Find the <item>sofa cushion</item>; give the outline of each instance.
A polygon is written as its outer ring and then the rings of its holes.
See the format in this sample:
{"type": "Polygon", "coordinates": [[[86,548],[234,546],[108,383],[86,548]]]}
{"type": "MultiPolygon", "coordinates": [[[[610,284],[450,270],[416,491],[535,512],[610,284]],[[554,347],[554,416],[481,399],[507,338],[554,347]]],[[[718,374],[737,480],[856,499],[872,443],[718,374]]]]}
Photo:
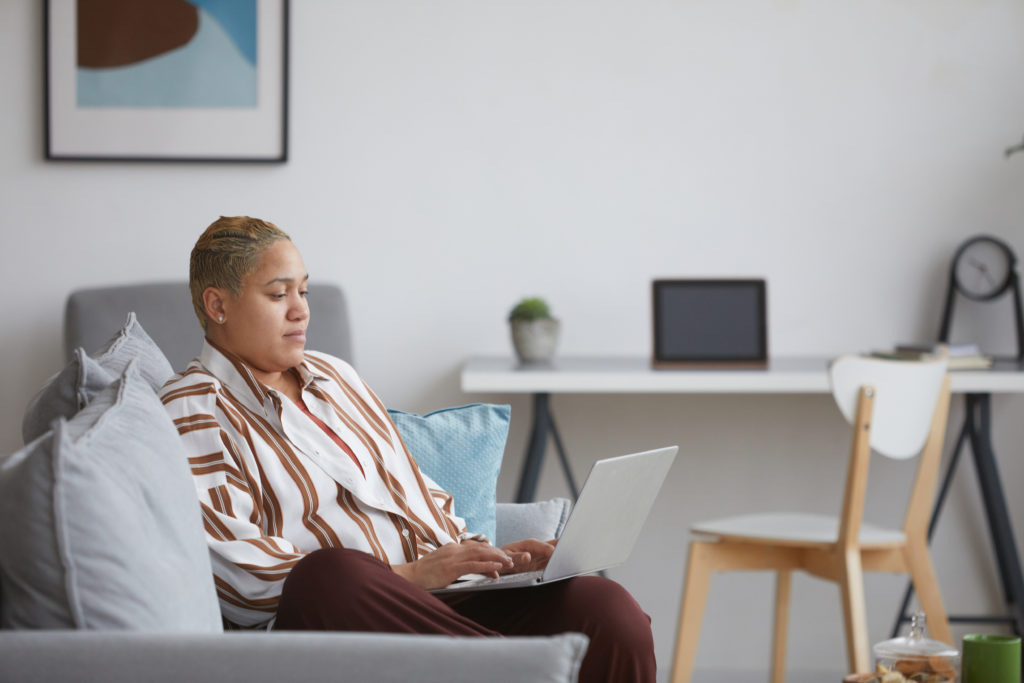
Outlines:
{"type": "Polygon", "coordinates": [[[29,443],[50,429],[53,421],[59,417],[69,418],[85,405],[91,397],[121,374],[131,360],[136,359],[142,375],[154,390],[159,389],[174,373],[169,361],[137,320],[134,312],[130,312],[123,327],[100,349],[90,357],[81,349],[76,349],[72,359],[64,369],[49,379],[42,389],[30,401],[22,422],[23,442],[29,443]]]}
{"type": "Polygon", "coordinates": [[[4,597],[0,610],[0,626],[7,628],[70,628],[194,632],[220,632],[221,622],[200,512],[183,447],[172,423],[142,372],[142,363],[132,361],[120,377],[70,420],[58,419],[52,429],[0,464],[0,572],[4,597]]]}
{"type": "Polygon", "coordinates": [[[24,683],[47,683],[69,681],[95,681],[105,683],[181,683],[218,681],[238,683],[283,682],[297,680],[308,683],[411,681],[415,683],[576,683],[588,641],[581,633],[567,633],[544,637],[460,637],[382,633],[349,633],[278,631],[271,635],[257,632],[240,632],[222,636],[131,633],[66,632],[29,633],[9,632],[0,637],[0,680],[24,683]]]}
{"type": "Polygon", "coordinates": [[[509,428],[510,410],[509,405],[472,404],[440,410],[423,415],[389,410],[399,432],[416,461],[425,473],[454,497],[454,513],[465,520],[469,531],[495,539],[496,485],[509,428]]]}

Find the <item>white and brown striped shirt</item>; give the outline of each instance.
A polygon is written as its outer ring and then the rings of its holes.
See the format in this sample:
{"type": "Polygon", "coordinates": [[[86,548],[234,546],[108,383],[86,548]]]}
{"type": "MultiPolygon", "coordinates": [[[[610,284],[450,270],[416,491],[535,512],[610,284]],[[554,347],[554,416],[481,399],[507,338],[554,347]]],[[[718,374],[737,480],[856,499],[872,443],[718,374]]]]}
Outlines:
{"type": "Polygon", "coordinates": [[[164,386],[160,395],[185,444],[202,509],[216,585],[224,617],[241,626],[267,625],[275,615],[283,581],[296,562],[307,553],[326,546],[360,549],[390,564],[407,563],[445,544],[474,537],[452,510],[452,497],[421,472],[399,436],[382,403],[347,363],[322,353],[308,352],[298,370],[304,405],[348,446],[359,465],[322,429],[286,396],[258,382],[242,361],[223,352],[207,341],[199,357],[164,386]]]}

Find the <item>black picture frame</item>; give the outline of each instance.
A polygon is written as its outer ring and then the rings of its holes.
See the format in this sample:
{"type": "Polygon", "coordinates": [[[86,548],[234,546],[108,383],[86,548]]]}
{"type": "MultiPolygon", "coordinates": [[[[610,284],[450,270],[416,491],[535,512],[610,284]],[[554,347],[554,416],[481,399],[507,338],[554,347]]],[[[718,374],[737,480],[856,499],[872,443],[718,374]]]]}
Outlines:
{"type": "Polygon", "coordinates": [[[745,367],[764,367],[768,360],[766,281],[758,278],[733,278],[727,279],[702,278],[698,279],[659,279],[652,282],[653,335],[653,367],[664,368],[702,366],[745,367]]]}
{"type": "Polygon", "coordinates": [[[256,0],[257,21],[255,42],[257,96],[255,105],[244,107],[189,107],[79,106],[77,97],[76,18],[76,0],[46,0],[44,15],[44,156],[49,161],[72,161],[282,163],[288,161],[289,37],[290,0],[256,0]]]}

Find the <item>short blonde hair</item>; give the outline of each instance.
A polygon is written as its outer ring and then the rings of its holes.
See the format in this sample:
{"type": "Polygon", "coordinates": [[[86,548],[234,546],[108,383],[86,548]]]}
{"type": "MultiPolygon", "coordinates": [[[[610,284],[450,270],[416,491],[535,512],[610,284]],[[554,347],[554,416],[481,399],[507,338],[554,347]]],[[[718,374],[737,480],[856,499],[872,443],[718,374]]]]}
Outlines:
{"type": "Polygon", "coordinates": [[[208,227],[198,239],[191,253],[189,275],[189,285],[195,312],[203,329],[207,328],[208,323],[203,296],[204,291],[210,287],[226,289],[236,296],[240,295],[245,276],[258,268],[263,250],[277,241],[290,239],[289,235],[270,222],[246,216],[222,217],[208,227]]]}

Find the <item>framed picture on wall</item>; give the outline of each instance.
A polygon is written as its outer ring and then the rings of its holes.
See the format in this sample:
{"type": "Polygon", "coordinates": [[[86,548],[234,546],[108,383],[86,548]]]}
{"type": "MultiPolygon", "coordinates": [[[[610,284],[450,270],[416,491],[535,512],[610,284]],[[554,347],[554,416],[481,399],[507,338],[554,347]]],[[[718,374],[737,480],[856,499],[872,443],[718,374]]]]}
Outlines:
{"type": "Polygon", "coordinates": [[[284,162],[287,158],[288,0],[45,0],[45,153],[48,160],[200,161],[284,162]]]}

